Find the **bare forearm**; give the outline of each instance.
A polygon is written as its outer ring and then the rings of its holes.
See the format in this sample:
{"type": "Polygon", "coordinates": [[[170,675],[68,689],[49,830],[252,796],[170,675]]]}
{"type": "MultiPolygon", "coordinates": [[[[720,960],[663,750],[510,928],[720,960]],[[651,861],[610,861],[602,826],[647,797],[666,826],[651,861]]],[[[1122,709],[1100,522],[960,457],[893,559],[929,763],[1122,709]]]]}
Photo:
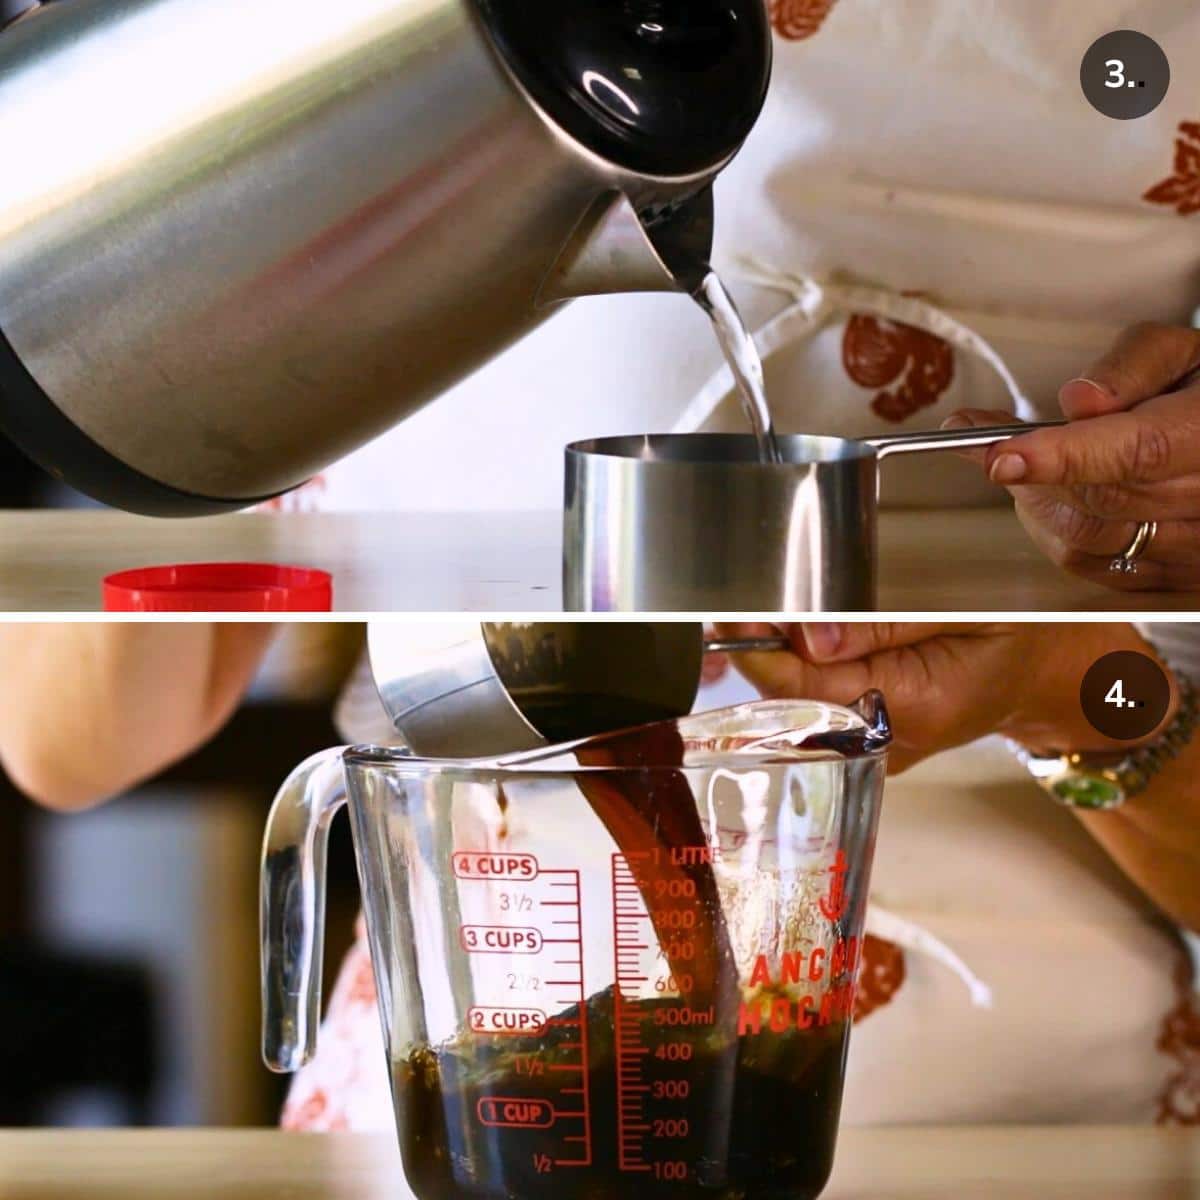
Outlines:
{"type": "Polygon", "coordinates": [[[10,625],[0,628],[0,757],[14,781],[38,801],[59,809],[79,809],[115,794],[152,775],[204,743],[226,722],[248,685],[273,633],[269,624],[83,624],[10,625]]]}
{"type": "MultiPolygon", "coordinates": [[[[1082,823],[1116,863],[1165,913],[1186,927],[1200,930],[1200,735],[1154,777],[1145,791],[1109,813],[1077,810],[1082,823]]],[[[1160,659],[1157,650],[1131,625],[1090,625],[1073,627],[1069,639],[1074,667],[1068,671],[1060,660],[1054,670],[1067,691],[1056,703],[1048,700],[1046,708],[1070,715],[1059,718],[1063,726],[1048,741],[1054,746],[1086,751],[1128,752],[1129,744],[1098,739],[1084,724],[1086,720],[1077,699],[1078,681],[1095,660],[1114,650],[1130,650],[1160,659]]],[[[1169,714],[1148,741],[1158,738],[1174,716],[1179,696],[1175,687],[1169,714]]],[[[1059,644],[1066,650],[1066,638],[1059,644]]]]}
{"type": "Polygon", "coordinates": [[[1081,820],[1119,866],[1173,919],[1189,929],[1200,932],[1200,742],[1194,741],[1153,780],[1145,792],[1113,812],[1080,813],[1081,820]]]}

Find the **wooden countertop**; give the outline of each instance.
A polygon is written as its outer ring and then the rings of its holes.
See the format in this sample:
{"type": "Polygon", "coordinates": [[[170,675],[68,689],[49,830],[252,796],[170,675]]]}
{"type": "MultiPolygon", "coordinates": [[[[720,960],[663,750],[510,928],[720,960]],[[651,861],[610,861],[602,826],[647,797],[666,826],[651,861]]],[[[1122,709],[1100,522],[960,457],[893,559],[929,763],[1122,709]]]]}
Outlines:
{"type": "MultiPolygon", "coordinates": [[[[178,521],[156,520],[101,510],[0,512],[0,611],[96,611],[103,576],[113,571],[165,562],[259,560],[322,568],[335,574],[335,605],[340,612],[425,611],[532,612],[560,610],[561,519],[558,513],[374,514],[240,514],[228,517],[178,521]]],[[[880,611],[1160,611],[1200,609],[1200,593],[1120,593],[1073,578],[1058,570],[1034,549],[1010,509],[910,510],[884,512],[881,517],[880,611]]]]}
{"type": "MultiPolygon", "coordinates": [[[[400,1174],[398,1153],[391,1136],[285,1134],[273,1131],[182,1130],[178,1131],[0,1131],[0,1196],[7,1200],[335,1200],[398,1200],[409,1195],[400,1174]]],[[[1200,1194],[1200,1134],[1196,1130],[1110,1127],[1001,1127],[850,1129],[843,1132],[834,1177],[822,1200],[1195,1200],[1200,1194]]]]}

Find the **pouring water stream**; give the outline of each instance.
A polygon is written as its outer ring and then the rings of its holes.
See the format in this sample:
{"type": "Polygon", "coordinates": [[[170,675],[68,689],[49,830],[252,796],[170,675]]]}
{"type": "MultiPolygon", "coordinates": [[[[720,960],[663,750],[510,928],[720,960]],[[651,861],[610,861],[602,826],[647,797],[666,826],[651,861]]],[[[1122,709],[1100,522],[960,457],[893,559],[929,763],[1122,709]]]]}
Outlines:
{"type": "Polygon", "coordinates": [[[726,362],[732,374],[743,410],[757,441],[760,460],[777,464],[783,461],[766,395],[762,361],[754,342],[726,287],[718,275],[710,269],[692,296],[709,317],[726,362]]]}

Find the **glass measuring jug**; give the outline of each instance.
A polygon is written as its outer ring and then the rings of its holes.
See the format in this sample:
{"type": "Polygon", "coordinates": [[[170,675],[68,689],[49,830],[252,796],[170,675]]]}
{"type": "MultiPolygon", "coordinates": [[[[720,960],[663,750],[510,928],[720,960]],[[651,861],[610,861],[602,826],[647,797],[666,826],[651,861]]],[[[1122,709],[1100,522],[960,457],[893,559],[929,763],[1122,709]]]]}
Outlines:
{"type": "Polygon", "coordinates": [[[433,761],[372,747],[330,752],[298,768],[275,801],[265,842],[263,887],[264,1049],[270,1066],[295,1070],[313,1051],[319,1003],[321,898],[325,832],[339,806],[349,803],[405,1174],[419,1200],[463,1196],[537,1198],[603,1195],[623,1186],[662,1196],[814,1197],[831,1170],[888,735],[883,703],[872,693],[850,709],[799,700],[760,702],[595,738],[502,761],[433,761]]]}

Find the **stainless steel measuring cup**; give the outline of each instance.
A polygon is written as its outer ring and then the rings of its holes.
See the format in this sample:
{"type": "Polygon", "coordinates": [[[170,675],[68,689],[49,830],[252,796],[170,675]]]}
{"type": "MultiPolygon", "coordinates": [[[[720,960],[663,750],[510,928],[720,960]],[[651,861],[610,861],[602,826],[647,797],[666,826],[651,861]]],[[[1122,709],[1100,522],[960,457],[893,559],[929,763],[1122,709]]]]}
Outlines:
{"type": "Polygon", "coordinates": [[[371,747],[331,751],[298,767],[275,798],[264,843],[262,886],[264,1057],[274,1070],[297,1070],[315,1051],[319,1015],[326,836],[336,811],[349,807],[404,1171],[418,1200],[470,1195],[485,1200],[561,1200],[628,1192],[643,1198],[817,1196],[831,1169],[889,735],[881,699],[872,693],[848,708],[801,700],[756,702],[499,761],[436,761],[371,747]]]}
{"type": "Polygon", "coordinates": [[[674,612],[830,612],[875,610],[877,582],[877,504],[880,461],[891,455],[987,446],[1043,425],[1013,425],[907,434],[857,440],[799,435],[779,435],[783,464],[762,463],[753,437],[733,434],[695,434],[613,437],[577,442],[567,447],[564,532],[564,608],[568,611],[674,612]]]}
{"type": "Polygon", "coordinates": [[[706,640],[699,622],[538,622],[504,623],[461,620],[425,624],[371,623],[368,628],[369,655],[378,692],[398,732],[411,751],[424,756],[453,758],[507,754],[652,721],[682,716],[691,710],[699,686],[702,657],[706,649],[779,649],[787,646],[786,638],[762,638],[736,643],[706,640]]]}

